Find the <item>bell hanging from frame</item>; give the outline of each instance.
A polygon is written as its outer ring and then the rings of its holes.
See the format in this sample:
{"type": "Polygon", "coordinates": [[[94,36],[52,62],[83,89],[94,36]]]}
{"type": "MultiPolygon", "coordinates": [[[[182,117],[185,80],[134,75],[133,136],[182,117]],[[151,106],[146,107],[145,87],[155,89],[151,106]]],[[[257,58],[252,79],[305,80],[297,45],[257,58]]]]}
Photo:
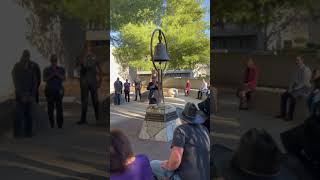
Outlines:
{"type": "Polygon", "coordinates": [[[163,43],[158,43],[155,47],[155,49],[153,59],[156,62],[165,62],[170,60],[170,59],[165,46],[163,43]]]}

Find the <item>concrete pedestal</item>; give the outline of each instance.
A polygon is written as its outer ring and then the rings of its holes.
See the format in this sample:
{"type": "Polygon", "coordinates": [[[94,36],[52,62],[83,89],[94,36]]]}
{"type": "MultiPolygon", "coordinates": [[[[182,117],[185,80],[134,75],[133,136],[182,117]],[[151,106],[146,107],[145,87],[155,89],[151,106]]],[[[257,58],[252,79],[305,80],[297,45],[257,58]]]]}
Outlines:
{"type": "Polygon", "coordinates": [[[167,142],[171,141],[173,138],[173,133],[175,129],[180,123],[176,113],[176,109],[174,106],[166,104],[167,105],[160,104],[158,105],[150,105],[147,109],[144,122],[140,131],[139,138],[144,139],[167,142]]]}

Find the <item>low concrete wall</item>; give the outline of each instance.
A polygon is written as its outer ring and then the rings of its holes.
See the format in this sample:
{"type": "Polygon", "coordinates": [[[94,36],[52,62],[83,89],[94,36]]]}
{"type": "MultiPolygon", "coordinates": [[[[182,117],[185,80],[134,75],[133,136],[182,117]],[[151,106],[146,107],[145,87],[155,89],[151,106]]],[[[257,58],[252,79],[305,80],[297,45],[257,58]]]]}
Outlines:
{"type": "MultiPolygon", "coordinates": [[[[259,112],[270,116],[274,116],[279,114],[280,112],[280,105],[281,95],[286,91],[283,89],[259,88],[254,92],[252,100],[253,108],[259,112]]],[[[294,119],[299,121],[303,121],[307,118],[308,114],[308,110],[306,100],[305,98],[299,97],[297,100],[297,102],[294,115],[294,119]]]]}
{"type": "MultiPolygon", "coordinates": [[[[296,54],[278,55],[257,55],[250,55],[256,63],[259,70],[258,86],[271,87],[277,87],[286,88],[288,85],[292,74],[295,68],[295,64],[296,54]]],[[[213,56],[213,63],[211,63],[211,73],[213,76],[213,80],[214,84],[219,86],[223,85],[228,86],[237,86],[243,81],[244,71],[249,54],[237,53],[215,53],[213,56]]],[[[313,54],[307,54],[309,55],[304,55],[305,59],[305,63],[312,69],[320,65],[320,58],[313,54]]]]}

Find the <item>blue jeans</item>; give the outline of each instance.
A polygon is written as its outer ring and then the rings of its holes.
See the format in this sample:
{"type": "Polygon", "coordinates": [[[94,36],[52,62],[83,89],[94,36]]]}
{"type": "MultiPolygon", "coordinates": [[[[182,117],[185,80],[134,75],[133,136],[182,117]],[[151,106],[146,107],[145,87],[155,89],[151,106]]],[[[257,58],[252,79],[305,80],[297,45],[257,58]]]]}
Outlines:
{"type": "Polygon", "coordinates": [[[116,105],[120,105],[121,101],[121,94],[116,94],[116,105]]]}
{"type": "Polygon", "coordinates": [[[314,93],[310,95],[307,100],[309,110],[310,114],[311,115],[315,114],[316,108],[316,103],[320,101],[320,93],[314,94],[314,93]]]}
{"type": "Polygon", "coordinates": [[[32,126],[33,128],[32,119],[32,102],[28,103],[25,103],[18,101],[16,103],[16,117],[14,123],[14,136],[17,137],[32,137],[32,126]]]}
{"type": "Polygon", "coordinates": [[[170,171],[161,167],[161,163],[164,161],[154,160],[150,162],[151,167],[154,175],[156,175],[158,177],[169,178],[171,180],[181,180],[181,178],[179,177],[180,176],[174,173],[176,172],[170,171]]]}

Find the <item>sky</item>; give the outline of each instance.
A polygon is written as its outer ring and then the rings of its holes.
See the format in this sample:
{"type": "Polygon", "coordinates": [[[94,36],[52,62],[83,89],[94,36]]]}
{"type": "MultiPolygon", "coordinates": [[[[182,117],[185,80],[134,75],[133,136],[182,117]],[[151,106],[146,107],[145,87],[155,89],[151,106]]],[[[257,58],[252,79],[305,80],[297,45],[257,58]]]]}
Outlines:
{"type": "MultiPolygon", "coordinates": [[[[202,6],[208,8],[208,12],[207,10],[205,17],[205,21],[209,22],[210,24],[210,0],[205,0],[202,6]]],[[[210,30],[209,28],[206,32],[206,35],[207,33],[210,37],[210,30]]]]}

